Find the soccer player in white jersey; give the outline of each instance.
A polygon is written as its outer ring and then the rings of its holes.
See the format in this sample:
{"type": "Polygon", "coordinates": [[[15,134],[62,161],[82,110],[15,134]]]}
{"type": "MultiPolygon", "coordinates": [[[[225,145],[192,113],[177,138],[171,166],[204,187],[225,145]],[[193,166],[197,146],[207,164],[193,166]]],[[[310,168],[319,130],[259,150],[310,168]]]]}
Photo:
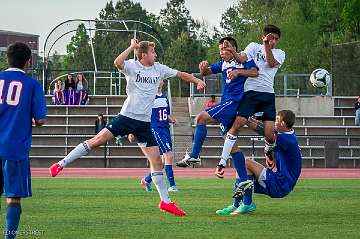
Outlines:
{"type": "MultiPolygon", "coordinates": [[[[225,140],[223,150],[219,164],[225,167],[227,158],[229,157],[231,150],[235,143],[241,127],[248,123],[248,119],[257,112],[264,112],[262,117],[264,125],[265,143],[265,154],[268,155],[267,165],[272,168],[275,164],[271,156],[272,154],[272,150],[275,146],[274,125],[276,117],[275,100],[275,96],[273,84],[274,78],[277,71],[283,63],[285,59],[285,52],[280,49],[275,48],[279,40],[281,33],[279,28],[273,25],[266,25],[264,29],[262,38],[263,44],[253,43],[255,42],[250,43],[241,54],[237,54],[235,50],[229,45],[229,51],[231,51],[235,59],[241,63],[253,58],[255,63],[259,68],[257,77],[248,77],[245,83],[244,88],[245,93],[243,99],[239,105],[236,118],[231,128],[228,132],[225,140]]],[[[217,170],[224,170],[224,167],[217,167],[217,170]]]]}
{"type": "Polygon", "coordinates": [[[205,88],[205,83],[201,80],[189,74],[172,69],[155,61],[157,56],[155,50],[155,45],[153,42],[145,41],[138,42],[138,39],[132,39],[130,46],[119,55],[114,61],[115,66],[126,76],[127,85],[126,89],[127,97],[121,110],[118,116],[114,118],[111,122],[94,137],[81,143],[74,149],[62,160],[54,164],[50,168],[50,174],[54,177],[65,167],[70,163],[79,158],[88,154],[90,150],[104,144],[111,139],[117,136],[122,136],[132,134],[138,139],[138,144],[150,163],[150,168],[153,181],[159,193],[161,200],[159,204],[159,209],[177,215],[184,216],[185,212],[180,209],[170,200],[166,186],[165,179],[163,175],[163,168],[158,145],[151,131],[150,121],[153,104],[161,79],[166,79],[172,77],[178,77],[185,81],[196,83],[199,90],[205,88]],[[129,55],[135,49],[138,60],[126,60],[129,55]]]}

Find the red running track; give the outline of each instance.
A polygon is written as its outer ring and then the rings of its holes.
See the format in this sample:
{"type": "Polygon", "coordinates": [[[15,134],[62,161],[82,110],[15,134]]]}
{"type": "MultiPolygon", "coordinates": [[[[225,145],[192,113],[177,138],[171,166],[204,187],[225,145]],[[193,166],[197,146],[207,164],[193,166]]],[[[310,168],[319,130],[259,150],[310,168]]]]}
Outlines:
{"type": "MultiPolygon", "coordinates": [[[[108,178],[130,178],[143,177],[149,172],[149,168],[65,168],[57,177],[85,177],[108,178]]],[[[360,178],[360,168],[353,169],[341,168],[332,169],[326,168],[302,168],[301,178],[360,178]]],[[[184,169],[180,168],[174,168],[174,173],[176,177],[189,178],[216,178],[214,174],[214,168],[188,168],[184,169]]],[[[32,168],[32,177],[50,177],[49,173],[47,168],[32,168]]],[[[235,169],[228,169],[225,172],[225,178],[235,178],[235,169]]]]}

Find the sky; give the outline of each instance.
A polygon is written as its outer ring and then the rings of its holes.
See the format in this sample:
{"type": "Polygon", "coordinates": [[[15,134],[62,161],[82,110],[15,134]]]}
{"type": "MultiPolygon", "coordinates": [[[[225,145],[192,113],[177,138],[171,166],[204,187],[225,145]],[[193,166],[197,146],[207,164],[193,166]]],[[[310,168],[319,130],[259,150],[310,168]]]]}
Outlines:
{"type": "MultiPolygon", "coordinates": [[[[16,0],[1,0],[0,30],[14,31],[32,34],[40,35],[40,49],[42,49],[47,36],[54,27],[62,22],[71,19],[93,19],[97,17],[101,9],[103,9],[109,0],[16,0]]],[[[227,9],[235,4],[238,0],[186,0],[185,4],[193,18],[200,21],[205,20],[211,26],[219,26],[221,16],[227,9]]],[[[165,8],[167,0],[132,0],[138,2],[148,11],[158,15],[161,9],[165,8]]],[[[58,44],[54,47],[59,53],[65,53],[65,44],[58,44]]],[[[114,4],[118,1],[113,0],[114,4]]]]}

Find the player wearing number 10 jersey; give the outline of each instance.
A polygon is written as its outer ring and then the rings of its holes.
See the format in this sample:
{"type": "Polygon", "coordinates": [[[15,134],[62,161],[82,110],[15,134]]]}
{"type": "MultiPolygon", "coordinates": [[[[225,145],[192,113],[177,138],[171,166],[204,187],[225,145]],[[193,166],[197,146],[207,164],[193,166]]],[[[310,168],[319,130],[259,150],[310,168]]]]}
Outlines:
{"type": "Polygon", "coordinates": [[[0,72],[0,169],[0,197],[4,192],[7,199],[6,219],[5,238],[15,238],[20,219],[21,211],[20,198],[32,197],[31,184],[29,153],[31,145],[32,135],[32,118],[37,126],[41,125],[45,122],[46,114],[46,108],[45,99],[41,85],[35,80],[25,74],[24,69],[29,64],[31,56],[31,50],[26,44],[17,42],[9,46],[7,50],[7,57],[10,68],[4,71],[0,72]]]}

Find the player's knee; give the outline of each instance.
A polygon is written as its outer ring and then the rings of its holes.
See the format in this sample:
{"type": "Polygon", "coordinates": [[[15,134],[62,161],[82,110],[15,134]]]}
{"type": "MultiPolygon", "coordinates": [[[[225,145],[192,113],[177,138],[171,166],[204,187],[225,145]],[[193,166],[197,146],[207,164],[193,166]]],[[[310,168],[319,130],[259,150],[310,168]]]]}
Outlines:
{"type": "Polygon", "coordinates": [[[231,129],[235,131],[237,131],[246,124],[247,120],[245,118],[241,117],[236,117],[236,118],[233,124],[231,129]]]}
{"type": "Polygon", "coordinates": [[[21,199],[20,201],[20,198],[7,198],[6,200],[8,204],[11,203],[20,203],[21,199]]]}
{"type": "Polygon", "coordinates": [[[201,112],[195,119],[195,124],[206,124],[207,120],[207,113],[205,112],[201,112]]]}

